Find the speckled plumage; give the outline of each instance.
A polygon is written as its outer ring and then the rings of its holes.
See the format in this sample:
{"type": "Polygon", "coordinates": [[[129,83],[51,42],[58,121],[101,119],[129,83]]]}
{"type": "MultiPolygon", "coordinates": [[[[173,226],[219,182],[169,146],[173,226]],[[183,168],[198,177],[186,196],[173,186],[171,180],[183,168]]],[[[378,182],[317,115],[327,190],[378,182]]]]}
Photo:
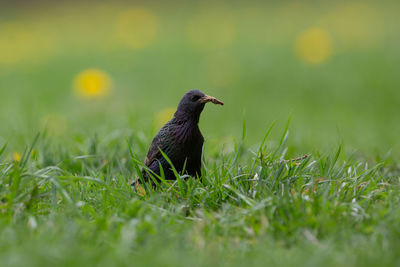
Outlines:
{"type": "MultiPolygon", "coordinates": [[[[174,179],[176,178],[169,164],[160,151],[161,150],[168,156],[175,168],[182,175],[185,168],[185,173],[194,176],[201,176],[201,162],[202,150],[204,139],[198,126],[199,118],[206,102],[211,102],[223,105],[223,103],[212,97],[207,96],[199,90],[191,90],[184,95],[178,106],[173,118],[163,126],[154,138],[150,147],[144,163],[147,167],[158,175],[160,175],[160,168],[162,166],[166,179],[174,179]]],[[[150,180],[147,173],[143,168],[142,173],[146,180],[150,180]]]]}

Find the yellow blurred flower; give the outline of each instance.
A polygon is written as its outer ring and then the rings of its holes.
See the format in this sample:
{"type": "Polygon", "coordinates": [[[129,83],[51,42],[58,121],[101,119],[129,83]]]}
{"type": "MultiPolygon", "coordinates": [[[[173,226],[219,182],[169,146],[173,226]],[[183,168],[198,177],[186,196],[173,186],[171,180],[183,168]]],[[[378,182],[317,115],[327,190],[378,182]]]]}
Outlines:
{"type": "Polygon", "coordinates": [[[35,60],[35,62],[42,61],[47,58],[53,52],[54,44],[54,40],[52,35],[44,29],[37,25],[33,25],[17,21],[12,21],[0,25],[0,63],[10,64],[19,63],[22,61],[35,60]]]}
{"type": "Polygon", "coordinates": [[[74,84],[75,84],[75,90],[78,96],[84,98],[88,99],[99,98],[103,97],[110,92],[112,86],[112,82],[111,78],[107,73],[102,70],[96,69],[88,69],[81,72],[76,76],[74,84]]]}
{"type": "Polygon", "coordinates": [[[150,10],[143,8],[132,8],[122,12],[118,17],[116,22],[115,29],[116,36],[119,41],[124,44],[134,49],[142,49],[148,46],[153,43],[157,36],[158,30],[158,22],[157,18],[150,10]]]}
{"type": "Polygon", "coordinates": [[[13,160],[17,162],[20,162],[21,158],[21,156],[18,152],[14,152],[12,158],[13,156],[13,160]]]}
{"type": "Polygon", "coordinates": [[[41,126],[42,130],[44,130],[48,133],[54,135],[59,135],[65,132],[67,128],[67,123],[66,119],[62,116],[54,113],[55,114],[49,114],[42,118],[41,121],[41,126]]]}
{"type": "Polygon", "coordinates": [[[0,26],[0,63],[14,63],[18,62],[31,53],[32,48],[31,47],[32,35],[24,25],[18,22],[9,22],[0,26]],[[28,45],[25,44],[28,43],[28,45]]]}
{"type": "Polygon", "coordinates": [[[382,40],[383,29],[384,29],[383,21],[376,7],[363,2],[344,2],[339,4],[326,15],[321,18],[319,24],[331,29],[332,31],[344,45],[357,47],[364,46],[369,46],[372,44],[379,44],[382,40]]]}
{"type": "Polygon", "coordinates": [[[295,46],[296,51],[299,57],[306,62],[312,64],[319,64],[325,61],[331,56],[333,48],[332,45],[332,39],[329,33],[322,28],[314,27],[307,30],[299,34],[296,41],[295,46]]]}
{"type": "Polygon", "coordinates": [[[226,47],[231,44],[234,40],[236,35],[236,26],[232,14],[227,11],[226,8],[218,8],[211,11],[208,9],[196,15],[189,20],[187,26],[186,24],[186,29],[188,40],[191,44],[197,48],[204,49],[209,49],[222,48],[226,47]]]}
{"type": "Polygon", "coordinates": [[[160,128],[167,122],[172,118],[176,110],[175,108],[166,108],[157,113],[155,117],[154,124],[155,122],[155,127],[160,128]]]}

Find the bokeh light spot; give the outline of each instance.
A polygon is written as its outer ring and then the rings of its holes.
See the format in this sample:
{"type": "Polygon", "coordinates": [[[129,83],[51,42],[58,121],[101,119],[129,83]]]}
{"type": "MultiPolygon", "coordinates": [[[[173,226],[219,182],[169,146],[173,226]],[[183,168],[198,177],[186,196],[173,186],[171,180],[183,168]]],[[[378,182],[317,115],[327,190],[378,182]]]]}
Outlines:
{"type": "Polygon", "coordinates": [[[145,48],[155,41],[158,31],[158,22],[157,18],[150,10],[143,8],[132,8],[122,12],[117,18],[115,30],[117,39],[123,44],[131,48],[136,49],[141,49],[145,48]]]}
{"type": "Polygon", "coordinates": [[[171,108],[166,108],[157,113],[155,117],[154,124],[155,122],[155,127],[160,128],[167,122],[172,118],[176,110],[175,108],[169,107],[171,108]]]}
{"type": "Polygon", "coordinates": [[[112,82],[111,78],[107,73],[102,70],[96,69],[87,69],[78,74],[75,79],[75,91],[79,97],[88,99],[93,98],[100,98],[106,96],[110,91],[112,86],[112,82]]]}
{"type": "Polygon", "coordinates": [[[0,64],[17,64],[22,62],[33,61],[37,62],[45,60],[49,55],[53,53],[54,41],[51,34],[42,29],[38,28],[37,25],[28,25],[27,23],[23,23],[19,21],[12,21],[0,25],[0,64]]]}
{"type": "Polygon", "coordinates": [[[0,30],[0,63],[16,63],[22,60],[26,57],[31,54],[32,50],[32,43],[33,37],[31,32],[22,24],[18,22],[11,22],[1,25],[0,30]]]}
{"type": "Polygon", "coordinates": [[[344,4],[345,3],[340,4],[329,13],[321,18],[320,24],[332,30],[332,31],[344,45],[356,47],[374,45],[378,44],[382,41],[383,23],[377,9],[365,3],[355,3],[351,2],[344,4]]]}
{"type": "Polygon", "coordinates": [[[329,33],[323,29],[315,27],[316,28],[311,28],[301,33],[297,38],[295,45],[296,51],[299,57],[306,62],[312,64],[320,64],[324,62],[331,56],[333,48],[332,45],[332,39],[329,33]]]}

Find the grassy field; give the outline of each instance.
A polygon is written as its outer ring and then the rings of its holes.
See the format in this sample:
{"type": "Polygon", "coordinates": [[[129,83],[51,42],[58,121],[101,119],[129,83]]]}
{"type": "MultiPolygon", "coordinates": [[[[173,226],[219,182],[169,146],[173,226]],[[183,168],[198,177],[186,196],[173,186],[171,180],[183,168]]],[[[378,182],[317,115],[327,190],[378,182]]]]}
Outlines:
{"type": "Polygon", "coordinates": [[[116,266],[140,265],[163,266],[396,266],[400,264],[400,198],[399,132],[400,70],[398,2],[339,2],[331,3],[301,2],[260,3],[256,2],[207,3],[119,2],[100,2],[94,3],[63,2],[58,5],[9,2],[0,8],[0,261],[2,266],[116,266]],[[144,196],[128,185],[136,176],[153,136],[172,113],[182,95],[191,88],[197,88],[224,101],[224,107],[207,105],[199,123],[205,137],[203,179],[183,178],[171,184],[163,183],[155,190],[151,189],[144,196]],[[290,161],[305,154],[309,157],[290,161]]]}

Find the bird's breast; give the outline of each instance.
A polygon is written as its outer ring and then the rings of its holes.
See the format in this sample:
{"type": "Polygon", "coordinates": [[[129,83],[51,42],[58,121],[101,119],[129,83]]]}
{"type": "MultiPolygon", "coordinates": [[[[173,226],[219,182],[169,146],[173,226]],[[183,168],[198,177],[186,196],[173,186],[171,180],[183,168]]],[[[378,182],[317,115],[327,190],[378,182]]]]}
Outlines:
{"type": "Polygon", "coordinates": [[[196,123],[195,125],[194,125],[190,123],[183,123],[179,125],[178,124],[174,131],[175,139],[176,137],[177,142],[183,145],[190,145],[191,143],[195,143],[200,141],[203,142],[203,137],[196,123]]]}

